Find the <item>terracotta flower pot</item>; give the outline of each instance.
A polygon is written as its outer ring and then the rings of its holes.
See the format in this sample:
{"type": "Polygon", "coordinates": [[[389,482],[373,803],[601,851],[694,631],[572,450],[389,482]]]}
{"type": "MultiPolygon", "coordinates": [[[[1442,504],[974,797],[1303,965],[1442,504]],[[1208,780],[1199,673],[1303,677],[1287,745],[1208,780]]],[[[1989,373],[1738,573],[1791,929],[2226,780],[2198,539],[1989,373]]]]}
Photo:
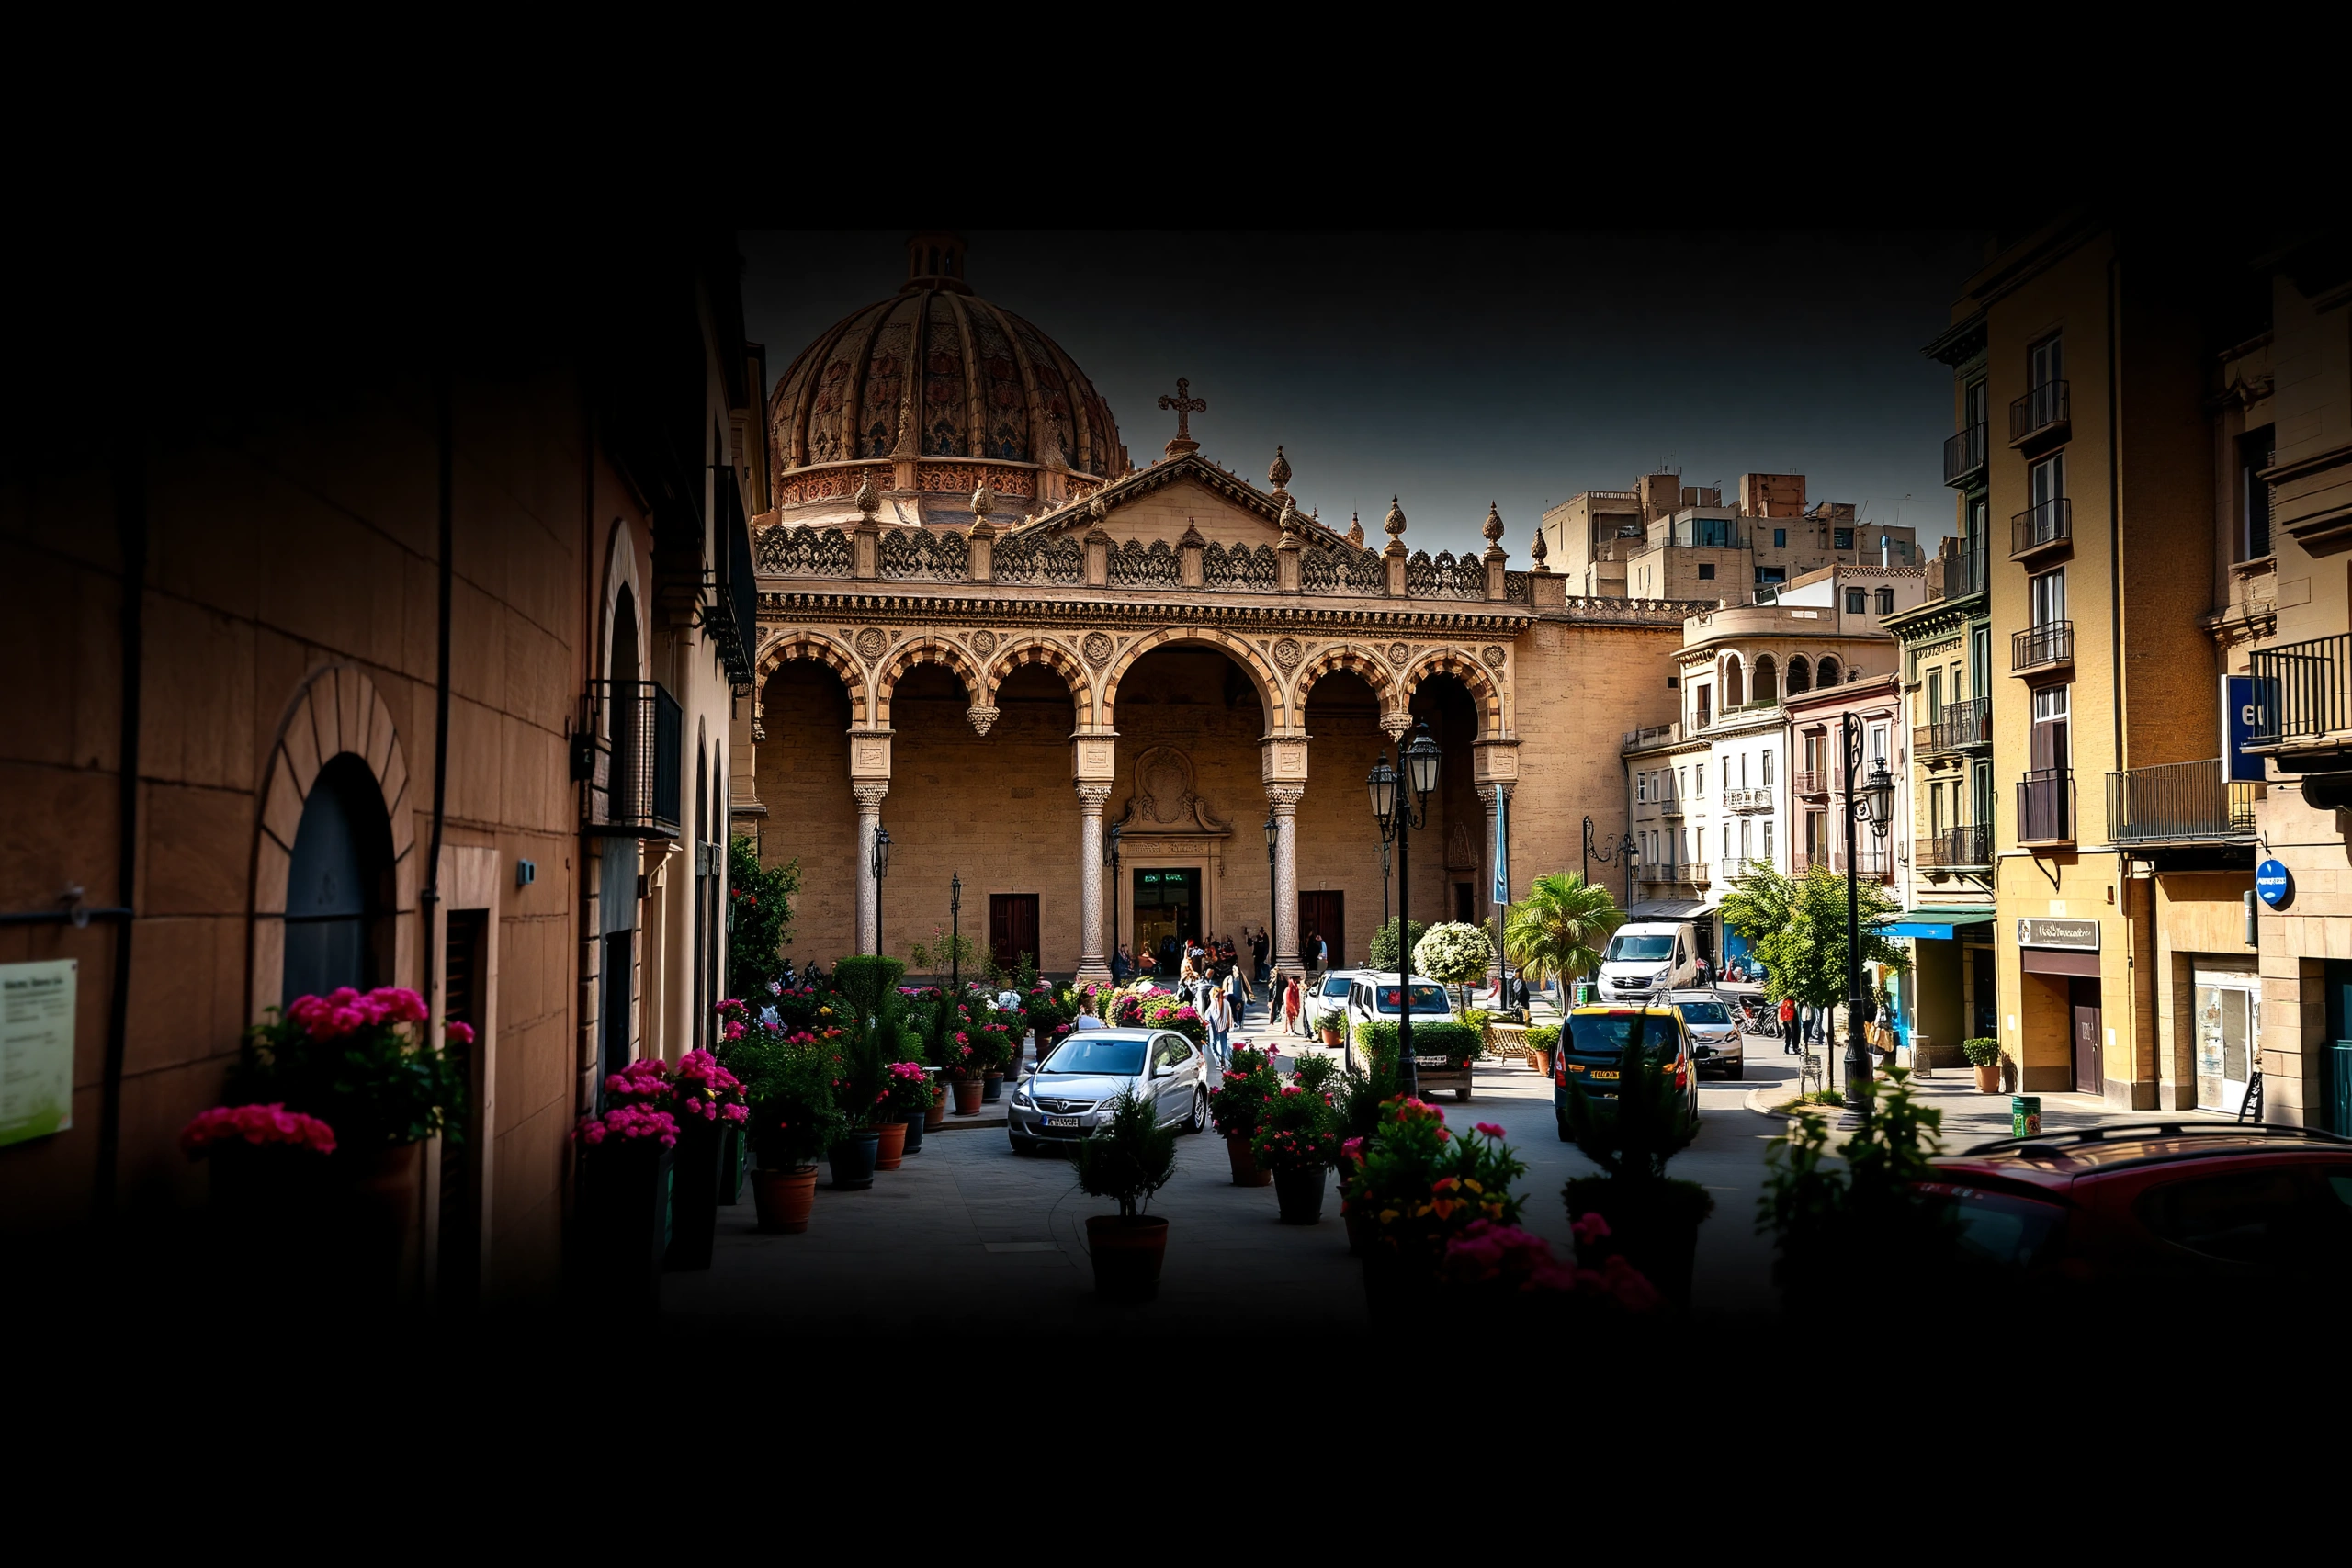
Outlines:
{"type": "Polygon", "coordinates": [[[1328,1048],[1338,1049],[1343,1044],[1343,1038],[1340,1031],[1333,1029],[1326,1029],[1321,1032],[1322,1042],[1328,1048]]]}
{"type": "Polygon", "coordinates": [[[1270,1184],[1272,1179],[1272,1173],[1259,1167],[1250,1149],[1250,1135],[1236,1134],[1226,1138],[1234,1185],[1249,1187],[1261,1187],[1270,1184]]]}
{"type": "Polygon", "coordinates": [[[1992,1064],[1973,1066],[1973,1071],[1976,1089],[1981,1093],[1996,1094],[2000,1092],[2000,1066],[1997,1061],[1992,1064]]]}
{"type": "Polygon", "coordinates": [[[760,1168],[751,1173],[759,1229],[768,1233],[798,1234],[807,1231],[813,1205],[818,1171],[814,1165],[792,1170],[760,1168]]]}
{"type": "Polygon", "coordinates": [[[973,1115],[979,1111],[982,1102],[983,1086],[979,1081],[967,1078],[956,1081],[954,1087],[956,1113],[959,1115],[973,1115]]]}
{"type": "Polygon", "coordinates": [[[1093,1215],[1087,1218],[1088,1245],[1098,1295],[1115,1300],[1133,1301],[1149,1300],[1156,1296],[1165,1254],[1168,1221],[1159,1216],[1093,1215]]]}
{"type": "Polygon", "coordinates": [[[1547,1077],[1552,1073],[1552,1062],[1549,1053],[1539,1051],[1531,1051],[1528,1055],[1530,1065],[1536,1073],[1547,1077]]]}
{"type": "Polygon", "coordinates": [[[948,1113],[949,1100],[946,1094],[942,1093],[923,1114],[922,1122],[925,1129],[934,1129],[943,1125],[948,1113]]]}
{"type": "Polygon", "coordinates": [[[876,1170],[896,1170],[901,1167],[905,1145],[906,1127],[903,1120],[888,1122],[877,1129],[878,1138],[876,1164],[876,1170]]]}

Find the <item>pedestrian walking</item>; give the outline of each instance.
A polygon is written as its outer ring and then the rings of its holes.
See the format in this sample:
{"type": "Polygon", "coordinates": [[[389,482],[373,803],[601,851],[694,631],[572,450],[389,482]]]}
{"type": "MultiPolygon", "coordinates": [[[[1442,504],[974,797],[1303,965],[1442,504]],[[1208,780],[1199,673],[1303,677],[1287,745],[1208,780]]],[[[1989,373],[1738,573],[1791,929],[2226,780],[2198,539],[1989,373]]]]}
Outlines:
{"type": "Polygon", "coordinates": [[[1314,946],[1317,973],[1321,974],[1328,974],[1329,969],[1329,955],[1328,942],[1318,934],[1315,940],[1314,946]]]}
{"type": "Polygon", "coordinates": [[[1123,943],[1114,953],[1111,960],[1110,968],[1114,985],[1124,985],[1133,972],[1133,962],[1123,943]]]}
{"type": "Polygon", "coordinates": [[[1797,1007],[1792,998],[1783,998],[1778,1007],[1778,1021],[1784,1043],[1784,1054],[1801,1054],[1798,1041],[1797,1007]]]}
{"type": "Polygon", "coordinates": [[[1288,978],[1283,988],[1283,1033],[1300,1033],[1300,1020],[1302,1006],[1301,986],[1297,977],[1294,976],[1288,978]]]}
{"type": "Polygon", "coordinates": [[[1212,1059],[1220,1082],[1228,1058],[1228,1042],[1235,1020],[1222,990],[1211,989],[1208,993],[1208,1002],[1204,1013],[1212,1059]]]}
{"type": "MultiPolygon", "coordinates": [[[[1265,930],[1261,925],[1250,944],[1252,954],[1254,977],[1261,985],[1270,985],[1271,976],[1268,965],[1269,943],[1265,930]]],[[[1270,987],[1269,994],[1270,1003],[1273,994],[1270,987]]]]}
{"type": "Polygon", "coordinates": [[[1227,968],[1220,987],[1232,1017],[1237,1022],[1242,1018],[1246,994],[1246,983],[1241,976],[1238,966],[1235,965],[1227,968]]]}

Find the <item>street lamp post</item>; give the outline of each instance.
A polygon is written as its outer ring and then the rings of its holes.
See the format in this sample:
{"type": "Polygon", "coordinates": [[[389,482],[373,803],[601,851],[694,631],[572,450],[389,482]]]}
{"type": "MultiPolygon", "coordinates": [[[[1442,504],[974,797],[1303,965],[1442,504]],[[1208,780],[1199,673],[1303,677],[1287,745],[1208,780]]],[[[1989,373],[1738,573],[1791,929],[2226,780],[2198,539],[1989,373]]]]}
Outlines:
{"type": "Polygon", "coordinates": [[[1412,995],[1410,980],[1410,956],[1405,939],[1409,930],[1408,840],[1411,829],[1426,827],[1428,796],[1437,788],[1442,753],[1423,723],[1399,749],[1399,768],[1392,769],[1384,751],[1366,780],[1372,807],[1385,845],[1393,839],[1396,848],[1398,980],[1398,1068],[1402,1091],[1409,1095],[1418,1094],[1418,1078],[1411,1037],[1412,995]]]}
{"type": "Polygon", "coordinates": [[[951,998],[960,998],[960,902],[961,886],[959,874],[951,874],[951,998]]]}
{"type": "Polygon", "coordinates": [[[1859,829],[1866,821],[1882,844],[1889,833],[1894,782],[1883,757],[1876,758],[1860,794],[1856,791],[1856,775],[1862,761],[1863,729],[1850,711],[1842,717],[1848,897],[1848,1024],[1846,1107],[1840,1124],[1856,1125],[1869,1093],[1871,1073],[1864,1029],[1859,911],[1859,829]]]}
{"type": "Polygon", "coordinates": [[[1605,864],[1614,859],[1622,864],[1625,879],[1625,908],[1630,911],[1633,902],[1632,894],[1633,868],[1639,859],[1637,841],[1629,830],[1612,843],[1596,843],[1593,818],[1588,815],[1583,819],[1583,849],[1586,861],[1585,878],[1589,882],[1589,863],[1596,859],[1605,864]]]}
{"type": "Polygon", "coordinates": [[[875,903],[876,920],[876,956],[883,956],[886,951],[883,937],[882,886],[887,872],[891,840],[886,828],[877,826],[872,850],[870,868],[875,883],[875,903]]]}
{"type": "Polygon", "coordinates": [[[1121,838],[1124,825],[1114,821],[1105,829],[1105,863],[1111,874],[1114,928],[1111,960],[1114,964],[1120,954],[1120,907],[1123,900],[1123,892],[1120,883],[1121,838]]]}

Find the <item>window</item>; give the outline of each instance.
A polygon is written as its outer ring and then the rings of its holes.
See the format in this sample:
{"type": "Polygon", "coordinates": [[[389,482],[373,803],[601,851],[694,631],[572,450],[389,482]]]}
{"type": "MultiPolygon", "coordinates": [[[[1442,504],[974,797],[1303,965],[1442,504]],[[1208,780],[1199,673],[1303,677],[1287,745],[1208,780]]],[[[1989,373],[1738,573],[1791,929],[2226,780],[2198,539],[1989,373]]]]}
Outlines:
{"type": "Polygon", "coordinates": [[[1694,795],[1703,796],[1705,793],[1705,764],[1702,762],[1693,765],[1694,795]]]}
{"type": "Polygon", "coordinates": [[[284,923],[283,1004],[304,995],[325,995],[342,986],[366,990],[379,979],[376,925],[386,901],[384,883],[392,862],[390,837],[380,790],[363,758],[345,752],[330,760],[316,777],[298,820],[289,867],[284,923]]]}
{"type": "Polygon", "coordinates": [[[1716,570],[1714,563],[1701,563],[1696,570],[1700,581],[1712,581],[1715,579],[1716,570]]]}
{"type": "Polygon", "coordinates": [[[2030,351],[2030,388],[2038,388],[2064,378],[2062,335],[2054,334],[2031,347],[2030,351]]]}
{"type": "Polygon", "coordinates": [[[2032,464],[2030,468],[2030,501],[2038,509],[2064,497],[2064,453],[2061,451],[2032,464]]]}
{"type": "Polygon", "coordinates": [[[1774,751],[1768,749],[1761,753],[1761,787],[1770,788],[1773,785],[1774,761],[1774,751]]]}
{"type": "Polygon", "coordinates": [[[1882,587],[1876,591],[1876,612],[1882,616],[1893,614],[1895,607],[1895,592],[1890,587],[1882,587]]]}
{"type": "Polygon", "coordinates": [[[1925,695],[1926,706],[1921,720],[1932,724],[1939,718],[1943,703],[1943,681],[1941,669],[1931,669],[1927,672],[1925,695]]]}
{"type": "Polygon", "coordinates": [[[1845,611],[1850,615],[1867,614],[1867,592],[1860,589],[1848,589],[1845,593],[1845,611]]]}
{"type": "Polygon", "coordinates": [[[1768,863],[1773,862],[1774,854],[1774,824],[1768,818],[1762,823],[1761,840],[1762,859],[1768,863]]]}
{"type": "Polygon", "coordinates": [[[2239,479],[2238,494],[2239,514],[2236,539],[2241,561],[2257,559],[2270,554],[2270,488],[2257,477],[2273,463],[2274,427],[2267,425],[2245,433],[2238,441],[2239,479]]]}
{"type": "Polygon", "coordinates": [[[1853,547],[1854,531],[1850,528],[1839,528],[1833,530],[1833,548],[1839,550],[1846,550],[1853,547]]]}
{"type": "MultiPolygon", "coordinates": [[[[1969,498],[1964,510],[1963,541],[1973,540],[1981,541],[1986,537],[1989,523],[1989,496],[1979,494],[1969,498]]],[[[1980,543],[1977,548],[1984,547],[1980,543]]]]}
{"type": "Polygon", "coordinates": [[[1784,568],[1759,566],[1754,569],[1756,582],[1760,585],[1777,585],[1785,583],[1788,576],[1784,568]]]}
{"type": "Polygon", "coordinates": [[[2064,769],[2071,765],[2068,730],[2070,712],[2070,686],[2061,684],[2034,691],[2031,707],[2030,766],[2037,770],[2064,769]]]}
{"type": "Polygon", "coordinates": [[[2038,626],[2066,620],[2065,570],[2062,568],[2030,578],[2030,625],[2038,626]]]}
{"type": "Polygon", "coordinates": [[[1702,685],[1694,689],[1695,694],[1696,727],[1704,729],[1712,721],[1712,686],[1702,685]]]}
{"type": "Polygon", "coordinates": [[[1967,384],[1963,393],[1962,429],[1987,423],[1987,403],[1986,383],[1980,379],[1967,384]]]}
{"type": "Polygon", "coordinates": [[[1888,757],[1889,727],[1882,722],[1874,722],[1868,728],[1868,754],[1872,762],[1887,761],[1888,757]]]}
{"type": "Polygon", "coordinates": [[[1776,549],[1786,547],[1787,540],[1787,530],[1783,527],[1773,529],[1773,545],[1776,549]]]}
{"type": "Polygon", "coordinates": [[[1649,801],[1648,790],[1649,773],[1637,772],[1635,775],[1637,803],[1649,801]]]}
{"type": "MultiPolygon", "coordinates": [[[[1741,860],[1749,858],[1751,840],[1749,818],[1742,818],[1738,823],[1738,835],[1741,860]]],[[[1725,829],[1728,835],[1728,824],[1725,829]]]]}

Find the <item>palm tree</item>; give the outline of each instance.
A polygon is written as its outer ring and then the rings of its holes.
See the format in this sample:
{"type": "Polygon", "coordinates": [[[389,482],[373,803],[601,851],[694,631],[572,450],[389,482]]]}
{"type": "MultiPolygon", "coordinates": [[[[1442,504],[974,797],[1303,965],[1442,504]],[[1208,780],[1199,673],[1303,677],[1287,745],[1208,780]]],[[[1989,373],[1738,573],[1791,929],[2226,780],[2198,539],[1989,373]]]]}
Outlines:
{"type": "Polygon", "coordinates": [[[1582,874],[1561,873],[1536,877],[1526,899],[1510,908],[1503,931],[1506,954],[1528,979],[1537,982],[1558,976],[1564,980],[1598,972],[1606,938],[1627,919],[1605,886],[1588,884],[1582,874]]]}

